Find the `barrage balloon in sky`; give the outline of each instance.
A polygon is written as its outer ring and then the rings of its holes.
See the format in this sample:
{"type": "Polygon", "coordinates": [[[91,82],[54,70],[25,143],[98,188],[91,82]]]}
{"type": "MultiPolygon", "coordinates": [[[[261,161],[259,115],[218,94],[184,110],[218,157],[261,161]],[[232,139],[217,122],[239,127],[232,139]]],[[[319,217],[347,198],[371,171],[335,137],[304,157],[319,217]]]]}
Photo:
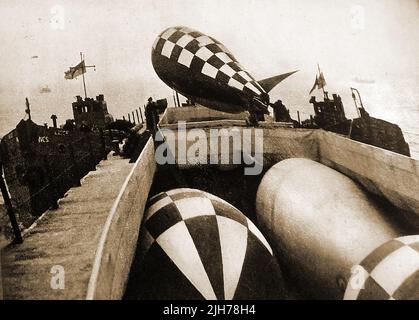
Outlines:
{"type": "Polygon", "coordinates": [[[280,82],[295,72],[290,72],[258,81],[247,71],[243,68],[231,52],[223,44],[212,37],[187,27],[178,26],[165,29],[156,39],[152,48],[152,61],[154,69],[162,81],[194,102],[198,102],[208,107],[222,111],[234,113],[246,111],[259,114],[268,114],[269,98],[268,93],[280,82]]]}

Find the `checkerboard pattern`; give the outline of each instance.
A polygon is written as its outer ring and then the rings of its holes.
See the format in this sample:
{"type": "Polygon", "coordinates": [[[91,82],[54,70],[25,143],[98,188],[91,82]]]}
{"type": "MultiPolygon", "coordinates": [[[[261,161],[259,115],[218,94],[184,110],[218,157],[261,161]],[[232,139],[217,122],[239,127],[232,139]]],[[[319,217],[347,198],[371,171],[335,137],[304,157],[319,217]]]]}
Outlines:
{"type": "Polygon", "coordinates": [[[175,189],[170,191],[161,193],[149,200],[148,207],[144,217],[140,234],[139,248],[137,253],[140,263],[138,284],[142,286],[141,299],[256,299],[275,299],[280,297],[283,288],[281,271],[269,244],[254,224],[236,208],[219,198],[205,192],[194,189],[175,189]]]}
{"type": "Polygon", "coordinates": [[[159,54],[188,68],[193,72],[200,73],[221,83],[244,92],[252,96],[259,96],[266,92],[250,74],[244,70],[234,57],[225,46],[213,38],[186,27],[173,27],[165,30],[157,37],[153,45],[153,54],[159,54]]]}
{"type": "Polygon", "coordinates": [[[394,239],[377,248],[362,261],[356,273],[350,279],[345,294],[344,299],[349,300],[411,300],[419,300],[419,235],[413,235],[394,239]]]}

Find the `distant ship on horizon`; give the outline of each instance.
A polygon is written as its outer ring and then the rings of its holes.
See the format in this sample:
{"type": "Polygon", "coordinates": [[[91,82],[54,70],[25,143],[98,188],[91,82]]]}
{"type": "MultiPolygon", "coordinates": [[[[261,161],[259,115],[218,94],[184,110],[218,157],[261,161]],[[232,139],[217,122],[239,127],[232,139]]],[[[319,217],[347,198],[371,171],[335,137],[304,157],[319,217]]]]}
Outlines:
{"type": "Polygon", "coordinates": [[[357,78],[355,78],[352,80],[358,83],[361,83],[372,84],[376,82],[375,80],[371,79],[364,79],[356,77],[357,78]]]}
{"type": "Polygon", "coordinates": [[[49,85],[44,85],[46,86],[42,86],[40,89],[40,93],[50,93],[51,91],[51,89],[47,86],[49,85]]]}

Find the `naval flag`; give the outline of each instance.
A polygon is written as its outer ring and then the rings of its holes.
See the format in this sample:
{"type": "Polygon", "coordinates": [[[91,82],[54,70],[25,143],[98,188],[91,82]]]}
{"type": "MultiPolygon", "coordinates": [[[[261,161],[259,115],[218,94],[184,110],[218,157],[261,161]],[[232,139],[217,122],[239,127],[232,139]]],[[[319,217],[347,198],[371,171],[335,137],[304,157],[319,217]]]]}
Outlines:
{"type": "Polygon", "coordinates": [[[65,72],[65,79],[73,79],[80,75],[84,74],[86,71],[84,60],[74,67],[70,67],[70,69],[69,70],[65,72]]]}
{"type": "Polygon", "coordinates": [[[312,88],[311,89],[309,93],[310,94],[313,92],[316,87],[318,83],[318,77],[316,73],[316,78],[312,88]]]}
{"type": "Polygon", "coordinates": [[[320,89],[324,88],[326,86],[326,82],[324,76],[322,72],[320,72],[319,76],[316,75],[315,83],[314,84],[312,88],[309,93],[310,94],[312,93],[315,88],[320,89]]]}
{"type": "Polygon", "coordinates": [[[326,82],[322,72],[320,72],[320,73],[317,86],[318,86],[318,89],[324,88],[326,86],[326,82]]]}

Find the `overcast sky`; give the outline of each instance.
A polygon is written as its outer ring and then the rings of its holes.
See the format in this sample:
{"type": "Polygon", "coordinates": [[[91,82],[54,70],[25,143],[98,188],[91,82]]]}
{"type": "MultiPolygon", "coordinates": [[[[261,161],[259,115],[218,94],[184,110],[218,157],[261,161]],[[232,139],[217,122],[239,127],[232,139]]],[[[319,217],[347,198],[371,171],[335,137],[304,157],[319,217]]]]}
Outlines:
{"type": "MultiPolygon", "coordinates": [[[[20,118],[24,109],[24,97],[30,97],[35,119],[42,123],[51,112],[57,114],[61,123],[72,114],[70,106],[74,96],[83,92],[81,80],[64,80],[64,71],[78,63],[80,50],[84,53],[88,65],[96,64],[96,72],[89,68],[86,78],[89,96],[104,93],[111,112],[117,117],[144,103],[148,96],[161,97],[170,96],[171,92],[156,75],[151,64],[151,47],[156,36],[168,26],[185,25],[212,36],[225,44],[245,68],[258,79],[297,69],[302,71],[287,79],[272,92],[272,101],[280,97],[285,104],[295,109],[310,110],[308,93],[313,83],[319,62],[328,83],[328,91],[342,94],[349,116],[353,110],[349,86],[360,87],[364,102],[374,114],[392,120],[401,111],[393,106],[401,105],[417,108],[419,96],[419,1],[411,0],[219,0],[214,1],[162,0],[89,1],[85,0],[0,0],[0,55],[2,63],[0,78],[0,122],[4,127],[6,118],[15,120],[20,118]],[[368,84],[354,82],[355,78],[376,81],[368,84]],[[40,93],[40,88],[47,85],[51,89],[51,93],[40,93]]],[[[415,121],[419,121],[419,112],[415,121]]]]}

